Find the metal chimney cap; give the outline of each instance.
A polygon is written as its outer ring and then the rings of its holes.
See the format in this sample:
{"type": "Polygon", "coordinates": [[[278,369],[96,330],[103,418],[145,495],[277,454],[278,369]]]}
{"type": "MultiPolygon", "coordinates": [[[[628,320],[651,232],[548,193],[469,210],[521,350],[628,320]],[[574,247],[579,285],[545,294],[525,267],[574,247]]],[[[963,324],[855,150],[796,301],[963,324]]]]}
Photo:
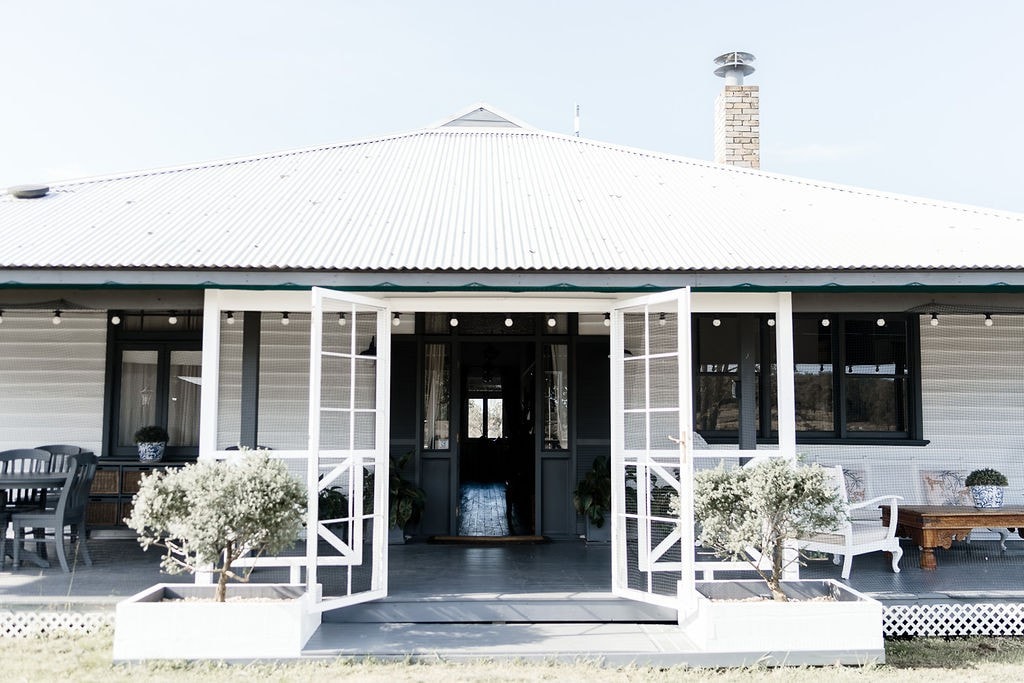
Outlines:
{"type": "Polygon", "coordinates": [[[38,184],[29,184],[27,185],[18,185],[7,188],[8,194],[21,199],[26,199],[39,198],[45,196],[50,190],[49,186],[38,184]]]}
{"type": "Polygon", "coordinates": [[[749,63],[755,61],[754,55],[746,52],[735,51],[722,54],[714,59],[714,62],[720,66],[714,70],[715,75],[721,77],[725,77],[731,72],[742,77],[753,73],[756,68],[749,63]]]}

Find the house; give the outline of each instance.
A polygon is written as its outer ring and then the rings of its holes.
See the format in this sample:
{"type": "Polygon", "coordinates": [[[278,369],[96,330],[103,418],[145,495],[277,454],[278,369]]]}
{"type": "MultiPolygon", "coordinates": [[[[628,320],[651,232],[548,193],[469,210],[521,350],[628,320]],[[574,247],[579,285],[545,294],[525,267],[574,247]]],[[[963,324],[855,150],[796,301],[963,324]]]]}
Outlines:
{"type": "MultiPolygon", "coordinates": [[[[116,527],[143,466],[133,460],[132,433],[146,423],[166,424],[171,434],[166,465],[225,454],[238,444],[270,447],[295,468],[316,483],[347,487],[354,521],[364,513],[363,498],[373,496],[378,514],[386,501],[381,477],[363,492],[364,473],[383,472],[391,458],[411,454],[404,473],[425,489],[428,503],[411,536],[540,535],[556,540],[577,539],[586,529],[573,507],[572,490],[598,456],[613,455],[618,483],[647,477],[652,487],[673,485],[673,458],[698,435],[714,461],[768,449],[846,467],[859,487],[892,489],[919,503],[959,494],[961,473],[980,465],[998,467],[1019,483],[1024,379],[1024,216],[779,175],[758,169],[757,86],[743,85],[750,57],[737,52],[719,66],[727,81],[717,110],[718,162],[701,161],[539,130],[487,104],[475,105],[427,128],[340,144],[25,188],[0,196],[5,247],[0,253],[0,449],[63,441],[101,452],[107,475],[92,504],[94,525],[116,527]],[[495,488],[504,514],[468,513],[495,488]]],[[[671,605],[679,567],[664,572],[636,509],[616,527],[615,583],[623,595],[671,605]]],[[[384,594],[384,527],[378,522],[334,537],[322,571],[373,565],[356,580],[342,580],[327,604],[337,606],[384,594]],[[374,538],[374,552],[363,558],[363,532],[374,538]]],[[[630,506],[620,484],[612,507],[630,506]]],[[[1007,502],[1024,502],[1017,488],[1007,502]]]]}

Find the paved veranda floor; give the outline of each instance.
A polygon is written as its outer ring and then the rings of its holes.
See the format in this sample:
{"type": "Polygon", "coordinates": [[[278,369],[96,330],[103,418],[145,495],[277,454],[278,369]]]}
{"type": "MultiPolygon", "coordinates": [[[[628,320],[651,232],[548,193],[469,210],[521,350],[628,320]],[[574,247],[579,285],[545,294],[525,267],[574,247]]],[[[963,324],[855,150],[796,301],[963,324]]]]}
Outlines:
{"type": "MultiPolygon", "coordinates": [[[[501,596],[536,596],[610,592],[610,547],[573,541],[523,545],[487,546],[440,545],[417,543],[389,547],[389,595],[395,599],[440,598],[467,594],[501,596]]],[[[882,552],[855,557],[850,586],[885,602],[951,600],[1024,600],[1024,541],[1009,541],[1007,551],[1001,551],[996,540],[955,544],[951,550],[937,550],[938,570],[925,572],[918,567],[919,551],[906,540],[900,574],[893,574],[882,552]]],[[[94,561],[92,568],[72,559],[73,571],[65,575],[58,566],[44,569],[29,565],[13,571],[9,559],[0,571],[0,603],[9,608],[70,607],[108,609],[119,600],[158,582],[190,582],[189,575],[170,576],[160,572],[157,551],[143,552],[132,539],[94,539],[89,542],[94,561]]],[[[840,578],[840,568],[827,560],[813,561],[800,572],[803,578],[840,578]]],[[[264,576],[261,580],[287,581],[287,574],[281,570],[277,576],[264,576]]]]}

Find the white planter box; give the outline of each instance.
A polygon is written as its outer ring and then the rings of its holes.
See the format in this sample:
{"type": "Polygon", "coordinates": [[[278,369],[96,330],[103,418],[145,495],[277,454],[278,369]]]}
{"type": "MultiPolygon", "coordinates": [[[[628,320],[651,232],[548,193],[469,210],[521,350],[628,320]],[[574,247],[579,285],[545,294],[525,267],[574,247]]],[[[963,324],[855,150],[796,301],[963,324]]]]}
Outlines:
{"type": "Polygon", "coordinates": [[[697,581],[697,608],[687,616],[684,611],[680,611],[680,624],[688,638],[706,652],[763,653],[817,652],[827,659],[833,655],[848,662],[884,661],[883,626],[882,604],[834,580],[811,580],[782,582],[787,595],[794,598],[832,595],[836,600],[744,601],[742,599],[769,593],[765,583],[759,581],[697,581]]]}
{"type": "Polygon", "coordinates": [[[228,585],[227,603],[212,602],[215,586],[188,584],[158,584],[118,603],[116,608],[113,659],[119,661],[154,659],[213,659],[236,660],[300,657],[303,647],[319,626],[322,615],[302,585],[272,584],[233,584],[228,585]],[[203,601],[182,601],[166,602],[164,598],[203,598],[203,601]],[[232,601],[232,595],[258,599],[232,601]],[[257,598],[286,598],[265,600],[257,598]]]}

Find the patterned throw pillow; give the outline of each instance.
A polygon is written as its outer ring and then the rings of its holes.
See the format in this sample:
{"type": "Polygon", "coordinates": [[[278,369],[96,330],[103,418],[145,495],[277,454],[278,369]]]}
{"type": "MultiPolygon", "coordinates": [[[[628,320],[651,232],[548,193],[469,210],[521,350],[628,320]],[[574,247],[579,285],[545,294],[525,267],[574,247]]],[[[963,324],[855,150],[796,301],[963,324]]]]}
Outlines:
{"type": "Polygon", "coordinates": [[[920,471],[923,490],[923,499],[925,504],[930,505],[964,506],[972,504],[969,491],[964,482],[966,475],[965,471],[946,469],[929,469],[920,471]]]}

